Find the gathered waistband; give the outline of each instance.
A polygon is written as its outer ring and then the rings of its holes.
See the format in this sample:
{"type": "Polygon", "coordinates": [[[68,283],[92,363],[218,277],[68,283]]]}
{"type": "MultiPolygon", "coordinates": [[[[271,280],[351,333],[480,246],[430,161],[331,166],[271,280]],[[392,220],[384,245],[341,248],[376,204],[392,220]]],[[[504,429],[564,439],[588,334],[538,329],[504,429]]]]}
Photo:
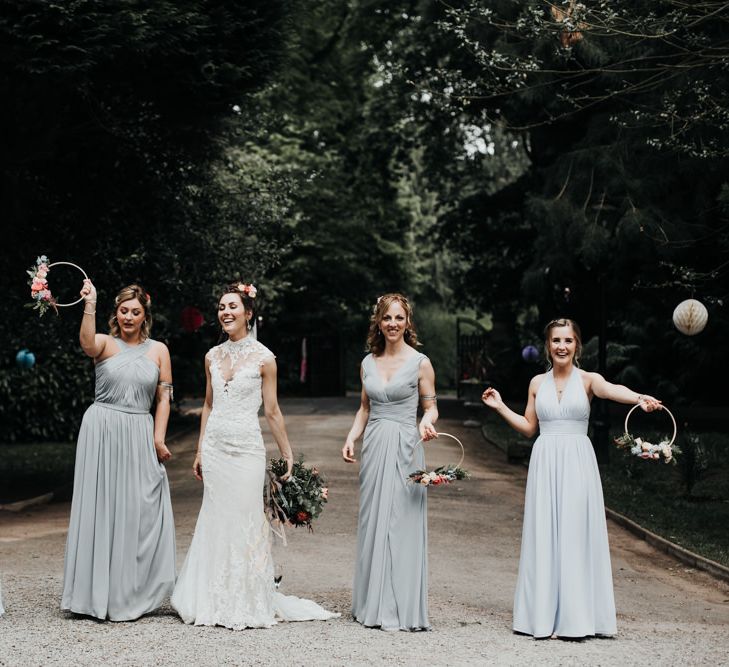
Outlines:
{"type": "Polygon", "coordinates": [[[588,429],[588,421],[574,420],[550,420],[539,423],[539,427],[540,435],[587,435],[588,429]]]}
{"type": "Polygon", "coordinates": [[[135,408],[130,406],[126,406],[115,404],[107,403],[99,401],[95,401],[93,405],[108,409],[131,414],[150,414],[150,411],[147,409],[135,408]]]}
{"type": "Polygon", "coordinates": [[[410,420],[404,421],[393,416],[385,414],[373,415],[371,413],[367,424],[372,424],[381,421],[386,421],[395,423],[401,426],[416,428],[417,422],[414,420],[410,420]]]}

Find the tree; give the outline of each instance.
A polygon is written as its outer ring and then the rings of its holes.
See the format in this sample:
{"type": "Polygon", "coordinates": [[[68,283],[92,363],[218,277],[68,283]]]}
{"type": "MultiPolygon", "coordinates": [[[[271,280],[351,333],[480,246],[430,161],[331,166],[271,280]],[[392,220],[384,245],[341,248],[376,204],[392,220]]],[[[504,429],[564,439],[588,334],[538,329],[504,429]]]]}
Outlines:
{"type": "MultiPolygon", "coordinates": [[[[0,17],[2,61],[0,122],[6,129],[0,163],[2,174],[0,213],[9,233],[1,250],[9,312],[15,315],[0,326],[0,336],[10,349],[32,346],[40,362],[34,372],[21,377],[9,357],[2,368],[4,393],[10,397],[18,383],[35,383],[40,403],[46,402],[71,423],[39,433],[20,427],[4,437],[70,437],[81,410],[76,398],[43,383],[59,355],[56,338],[70,348],[76,339],[77,318],[47,316],[39,327],[35,315],[21,309],[27,293],[20,283],[26,267],[42,252],[54,260],[70,259],[85,267],[100,288],[100,315],[109,307],[110,297],[121,285],[140,280],[154,297],[156,337],[169,340],[177,332],[180,307],[191,302],[207,309],[214,286],[228,279],[258,277],[277,263],[288,238],[281,214],[290,201],[289,183],[279,183],[276,174],[225,150],[231,134],[241,130],[249,143],[266,131],[249,113],[248,100],[270,79],[280,61],[289,8],[284,0],[238,3],[193,1],[146,3],[94,0],[63,4],[36,1],[4,3],[0,17]]],[[[80,354],[74,372],[78,378],[89,376],[80,354]]],[[[23,409],[8,399],[3,420],[14,419],[6,411],[23,409]]],[[[62,271],[50,276],[61,289],[62,271]]],[[[62,289],[76,291],[70,282],[62,289]]]]}

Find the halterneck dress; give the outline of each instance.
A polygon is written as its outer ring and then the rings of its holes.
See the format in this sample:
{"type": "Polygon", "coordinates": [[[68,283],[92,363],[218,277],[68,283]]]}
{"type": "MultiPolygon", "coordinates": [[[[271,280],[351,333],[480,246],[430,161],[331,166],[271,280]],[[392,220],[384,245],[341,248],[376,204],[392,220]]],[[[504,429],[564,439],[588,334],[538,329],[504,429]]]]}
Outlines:
{"type": "Polygon", "coordinates": [[[379,627],[385,630],[421,630],[429,628],[427,592],[427,519],[426,492],[423,486],[407,482],[409,474],[424,467],[423,447],[415,447],[419,437],[416,419],[419,400],[419,367],[426,355],[416,353],[404,362],[387,384],[382,380],[372,355],[366,356],[362,363],[363,384],[370,403],[369,419],[365,430],[361,455],[357,558],[354,582],[352,612],[354,619],[366,626],[379,627]]]}
{"type": "Polygon", "coordinates": [[[312,601],[275,592],[269,524],[264,512],[263,498],[266,464],[266,454],[258,414],[262,401],[261,365],[274,356],[267,348],[250,336],[238,341],[227,341],[211,349],[207,354],[213,391],[213,405],[205,426],[201,450],[204,489],[203,499],[194,534],[171,600],[173,606],[185,623],[199,625],[220,625],[234,630],[270,627],[279,621],[329,620],[340,615],[328,611],[312,601]]]}
{"type": "Polygon", "coordinates": [[[158,365],[148,356],[153,341],[149,339],[133,347],[115,337],[120,352],[96,364],[95,402],[88,408],[83,418],[77,444],[73,495],[65,558],[64,586],[61,609],[114,621],[133,620],[159,607],[171,594],[175,579],[175,534],[168,480],[164,466],[158,461],[154,445],[152,408],[159,377],[158,365]]]}
{"type": "Polygon", "coordinates": [[[527,482],[520,562],[514,606],[514,630],[538,637],[550,637],[553,633],[563,637],[580,637],[596,635],[614,635],[617,631],[610,556],[602,487],[593,447],[587,435],[590,406],[579,371],[573,368],[559,401],[552,371],[547,373],[537,392],[536,405],[540,433],[532,449],[527,482]]]}

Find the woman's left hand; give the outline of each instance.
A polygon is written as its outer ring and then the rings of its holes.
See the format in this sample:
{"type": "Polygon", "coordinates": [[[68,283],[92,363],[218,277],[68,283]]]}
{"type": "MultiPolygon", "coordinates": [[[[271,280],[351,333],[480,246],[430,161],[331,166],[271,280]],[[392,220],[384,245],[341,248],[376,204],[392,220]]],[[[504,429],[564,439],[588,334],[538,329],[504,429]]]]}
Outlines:
{"type": "Polygon", "coordinates": [[[435,428],[430,422],[424,420],[420,422],[419,429],[419,433],[422,441],[427,441],[439,437],[435,428]]]}
{"type": "Polygon", "coordinates": [[[641,395],[640,399],[639,404],[642,410],[646,412],[650,412],[655,410],[659,410],[663,408],[661,401],[651,396],[647,395],[641,395]]]}
{"type": "Polygon", "coordinates": [[[164,463],[169,460],[172,456],[170,451],[164,442],[160,443],[155,443],[155,448],[158,459],[160,463],[164,463]]]}

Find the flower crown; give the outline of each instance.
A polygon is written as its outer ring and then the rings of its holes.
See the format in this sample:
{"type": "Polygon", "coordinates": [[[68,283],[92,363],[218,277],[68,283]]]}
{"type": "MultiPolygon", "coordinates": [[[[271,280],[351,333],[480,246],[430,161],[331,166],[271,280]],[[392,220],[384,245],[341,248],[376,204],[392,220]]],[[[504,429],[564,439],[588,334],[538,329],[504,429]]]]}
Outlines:
{"type": "Polygon", "coordinates": [[[237,290],[252,299],[255,299],[257,294],[257,288],[252,284],[239,283],[235,286],[237,290]]]}

